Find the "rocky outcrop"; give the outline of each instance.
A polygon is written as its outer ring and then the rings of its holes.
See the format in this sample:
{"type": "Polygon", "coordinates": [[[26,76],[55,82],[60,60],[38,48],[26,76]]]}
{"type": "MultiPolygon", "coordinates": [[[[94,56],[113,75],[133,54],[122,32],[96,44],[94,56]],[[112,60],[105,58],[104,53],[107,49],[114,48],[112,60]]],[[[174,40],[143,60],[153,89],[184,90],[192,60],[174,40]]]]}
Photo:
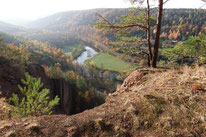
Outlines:
{"type": "Polygon", "coordinates": [[[117,92],[124,92],[129,91],[127,90],[135,84],[136,83],[137,85],[137,82],[142,82],[141,80],[143,76],[144,76],[150,72],[150,73],[153,71],[145,70],[136,70],[134,71],[126,78],[121,86],[117,88],[117,92]]]}

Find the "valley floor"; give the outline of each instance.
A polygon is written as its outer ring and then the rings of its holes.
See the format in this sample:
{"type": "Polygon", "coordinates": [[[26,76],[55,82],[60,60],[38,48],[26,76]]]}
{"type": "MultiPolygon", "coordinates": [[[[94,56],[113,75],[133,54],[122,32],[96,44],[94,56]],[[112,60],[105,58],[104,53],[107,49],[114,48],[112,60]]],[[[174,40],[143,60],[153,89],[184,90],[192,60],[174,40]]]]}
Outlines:
{"type": "Polygon", "coordinates": [[[90,59],[86,62],[92,62],[99,68],[113,71],[122,72],[126,72],[134,70],[137,66],[135,65],[130,64],[132,63],[126,62],[116,57],[110,55],[106,53],[101,53],[97,55],[91,59],[90,59]]]}

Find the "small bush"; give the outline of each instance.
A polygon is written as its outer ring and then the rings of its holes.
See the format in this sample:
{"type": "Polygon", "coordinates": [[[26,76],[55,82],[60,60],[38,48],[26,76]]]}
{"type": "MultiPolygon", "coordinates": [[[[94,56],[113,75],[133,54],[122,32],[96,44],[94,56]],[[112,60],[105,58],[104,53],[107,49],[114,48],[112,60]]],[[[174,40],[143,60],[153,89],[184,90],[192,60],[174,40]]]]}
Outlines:
{"type": "Polygon", "coordinates": [[[42,84],[40,78],[35,78],[31,76],[27,73],[25,73],[25,80],[23,79],[21,80],[24,85],[26,85],[25,87],[21,87],[19,84],[18,87],[21,92],[21,93],[25,95],[21,101],[19,101],[19,99],[18,95],[14,94],[12,96],[10,99],[13,103],[15,105],[9,105],[9,107],[13,110],[12,115],[17,116],[32,116],[49,115],[53,112],[52,111],[53,106],[57,105],[60,99],[59,99],[57,95],[53,100],[49,101],[49,99],[48,95],[50,92],[50,90],[45,88],[45,89],[40,90],[43,86],[43,82],[42,84]]]}

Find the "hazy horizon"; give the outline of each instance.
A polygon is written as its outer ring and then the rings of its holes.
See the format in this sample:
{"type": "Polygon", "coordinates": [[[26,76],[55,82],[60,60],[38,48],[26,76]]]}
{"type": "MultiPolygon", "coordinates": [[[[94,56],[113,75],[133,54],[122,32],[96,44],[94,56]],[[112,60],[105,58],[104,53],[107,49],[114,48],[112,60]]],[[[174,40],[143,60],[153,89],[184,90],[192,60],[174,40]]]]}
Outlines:
{"type": "MultiPolygon", "coordinates": [[[[45,17],[59,12],[70,11],[84,10],[102,8],[127,8],[133,6],[126,0],[114,0],[110,1],[106,0],[105,1],[91,0],[86,0],[88,1],[82,0],[77,1],[71,0],[52,0],[54,1],[48,0],[21,0],[15,1],[11,0],[1,1],[0,16],[0,21],[2,21],[15,24],[19,24],[45,17]]],[[[198,8],[203,7],[205,10],[206,6],[203,6],[204,3],[200,0],[171,0],[163,6],[165,7],[163,8],[198,8]]]]}

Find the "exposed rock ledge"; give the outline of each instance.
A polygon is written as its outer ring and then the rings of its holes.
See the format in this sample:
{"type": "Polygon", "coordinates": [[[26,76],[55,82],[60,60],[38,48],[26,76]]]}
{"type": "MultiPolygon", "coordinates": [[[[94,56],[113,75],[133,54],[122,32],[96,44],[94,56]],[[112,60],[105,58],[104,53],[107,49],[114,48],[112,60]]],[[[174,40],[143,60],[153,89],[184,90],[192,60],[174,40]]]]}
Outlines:
{"type": "Polygon", "coordinates": [[[28,136],[51,137],[62,137],[66,136],[70,137],[74,136],[78,137],[80,136],[84,137],[101,136],[101,137],[110,136],[128,137],[133,136],[154,136],[152,137],[161,136],[206,136],[206,125],[204,112],[206,111],[206,95],[204,86],[199,89],[193,89],[192,87],[195,83],[206,84],[205,78],[206,74],[206,68],[201,68],[195,72],[190,69],[186,72],[182,70],[172,70],[168,71],[162,70],[136,70],[126,79],[121,87],[114,93],[109,96],[108,97],[105,104],[95,108],[72,116],[60,115],[45,116],[26,118],[15,118],[5,121],[0,121],[0,136],[21,136],[23,137],[28,136]],[[190,73],[189,75],[185,73],[190,73]]]}

